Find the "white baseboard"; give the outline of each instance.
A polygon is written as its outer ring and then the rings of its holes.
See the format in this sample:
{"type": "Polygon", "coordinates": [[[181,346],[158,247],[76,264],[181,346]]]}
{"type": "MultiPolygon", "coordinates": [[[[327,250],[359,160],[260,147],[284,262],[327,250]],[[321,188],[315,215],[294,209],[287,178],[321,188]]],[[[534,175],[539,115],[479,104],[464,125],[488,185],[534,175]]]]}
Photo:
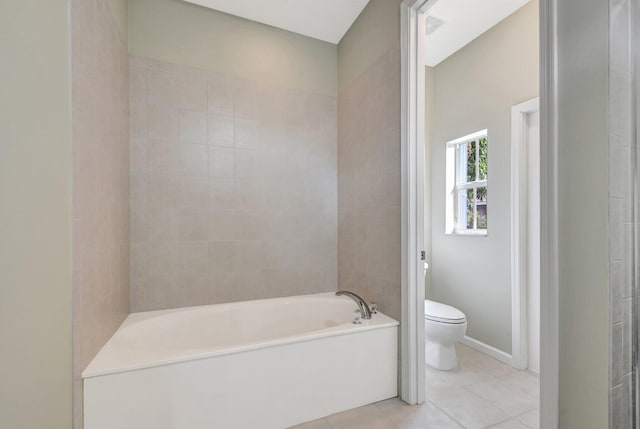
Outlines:
{"type": "Polygon", "coordinates": [[[460,342],[465,345],[471,348],[489,356],[512,367],[513,363],[512,355],[506,353],[496,348],[479,341],[468,336],[465,336],[460,342]]]}
{"type": "Polygon", "coordinates": [[[531,369],[527,369],[526,372],[527,372],[535,377],[539,379],[540,377],[540,373],[531,369]]]}

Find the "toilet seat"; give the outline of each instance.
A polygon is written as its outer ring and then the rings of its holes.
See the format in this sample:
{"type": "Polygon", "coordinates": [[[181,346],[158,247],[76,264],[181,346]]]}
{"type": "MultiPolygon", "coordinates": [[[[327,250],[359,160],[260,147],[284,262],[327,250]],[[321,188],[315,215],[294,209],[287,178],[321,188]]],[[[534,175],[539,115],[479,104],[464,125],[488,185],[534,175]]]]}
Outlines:
{"type": "Polygon", "coordinates": [[[436,322],[450,324],[462,324],[466,322],[466,317],[464,313],[454,307],[444,304],[428,300],[425,300],[424,308],[425,312],[425,319],[436,322]]]}

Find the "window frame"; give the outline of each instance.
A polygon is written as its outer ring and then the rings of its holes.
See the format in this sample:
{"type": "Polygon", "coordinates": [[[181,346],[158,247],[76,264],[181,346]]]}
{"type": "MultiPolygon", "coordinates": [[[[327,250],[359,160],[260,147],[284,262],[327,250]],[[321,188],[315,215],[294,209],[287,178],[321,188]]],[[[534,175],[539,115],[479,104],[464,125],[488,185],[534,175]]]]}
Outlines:
{"type": "Polygon", "coordinates": [[[478,188],[486,188],[488,192],[488,171],[484,180],[479,180],[480,147],[479,140],[486,137],[488,143],[488,130],[484,129],[448,142],[446,144],[446,190],[447,194],[446,210],[445,233],[452,235],[461,235],[484,236],[488,235],[488,221],[487,228],[481,229],[477,229],[477,203],[474,203],[474,228],[470,229],[466,229],[459,228],[460,210],[459,202],[461,192],[466,192],[470,189],[474,190],[475,196],[478,188]],[[476,141],[475,150],[476,176],[473,182],[462,181],[459,174],[461,170],[460,162],[467,163],[466,156],[463,161],[459,154],[459,146],[476,141]]]}

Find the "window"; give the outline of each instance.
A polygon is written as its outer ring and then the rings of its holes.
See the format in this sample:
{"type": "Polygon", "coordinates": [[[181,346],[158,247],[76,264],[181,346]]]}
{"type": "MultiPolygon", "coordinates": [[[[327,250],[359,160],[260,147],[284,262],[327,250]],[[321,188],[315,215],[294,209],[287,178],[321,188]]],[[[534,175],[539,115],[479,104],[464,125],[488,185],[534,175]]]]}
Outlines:
{"type": "Polygon", "coordinates": [[[446,169],[447,201],[446,206],[447,217],[446,222],[446,233],[453,234],[486,235],[487,231],[487,156],[488,146],[487,129],[447,142],[446,169]]]}

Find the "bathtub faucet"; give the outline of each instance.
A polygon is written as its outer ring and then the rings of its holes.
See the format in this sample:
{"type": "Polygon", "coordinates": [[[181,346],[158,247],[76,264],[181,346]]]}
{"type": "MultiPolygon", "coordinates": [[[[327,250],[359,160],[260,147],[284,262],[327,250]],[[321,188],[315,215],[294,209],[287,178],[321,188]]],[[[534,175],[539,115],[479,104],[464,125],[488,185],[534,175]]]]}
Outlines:
{"type": "Polygon", "coordinates": [[[369,307],[365,301],[361,297],[356,294],[352,292],[346,291],[338,291],[335,296],[341,296],[343,295],[348,297],[355,301],[359,308],[359,310],[363,319],[367,320],[371,319],[371,311],[369,307]]]}

